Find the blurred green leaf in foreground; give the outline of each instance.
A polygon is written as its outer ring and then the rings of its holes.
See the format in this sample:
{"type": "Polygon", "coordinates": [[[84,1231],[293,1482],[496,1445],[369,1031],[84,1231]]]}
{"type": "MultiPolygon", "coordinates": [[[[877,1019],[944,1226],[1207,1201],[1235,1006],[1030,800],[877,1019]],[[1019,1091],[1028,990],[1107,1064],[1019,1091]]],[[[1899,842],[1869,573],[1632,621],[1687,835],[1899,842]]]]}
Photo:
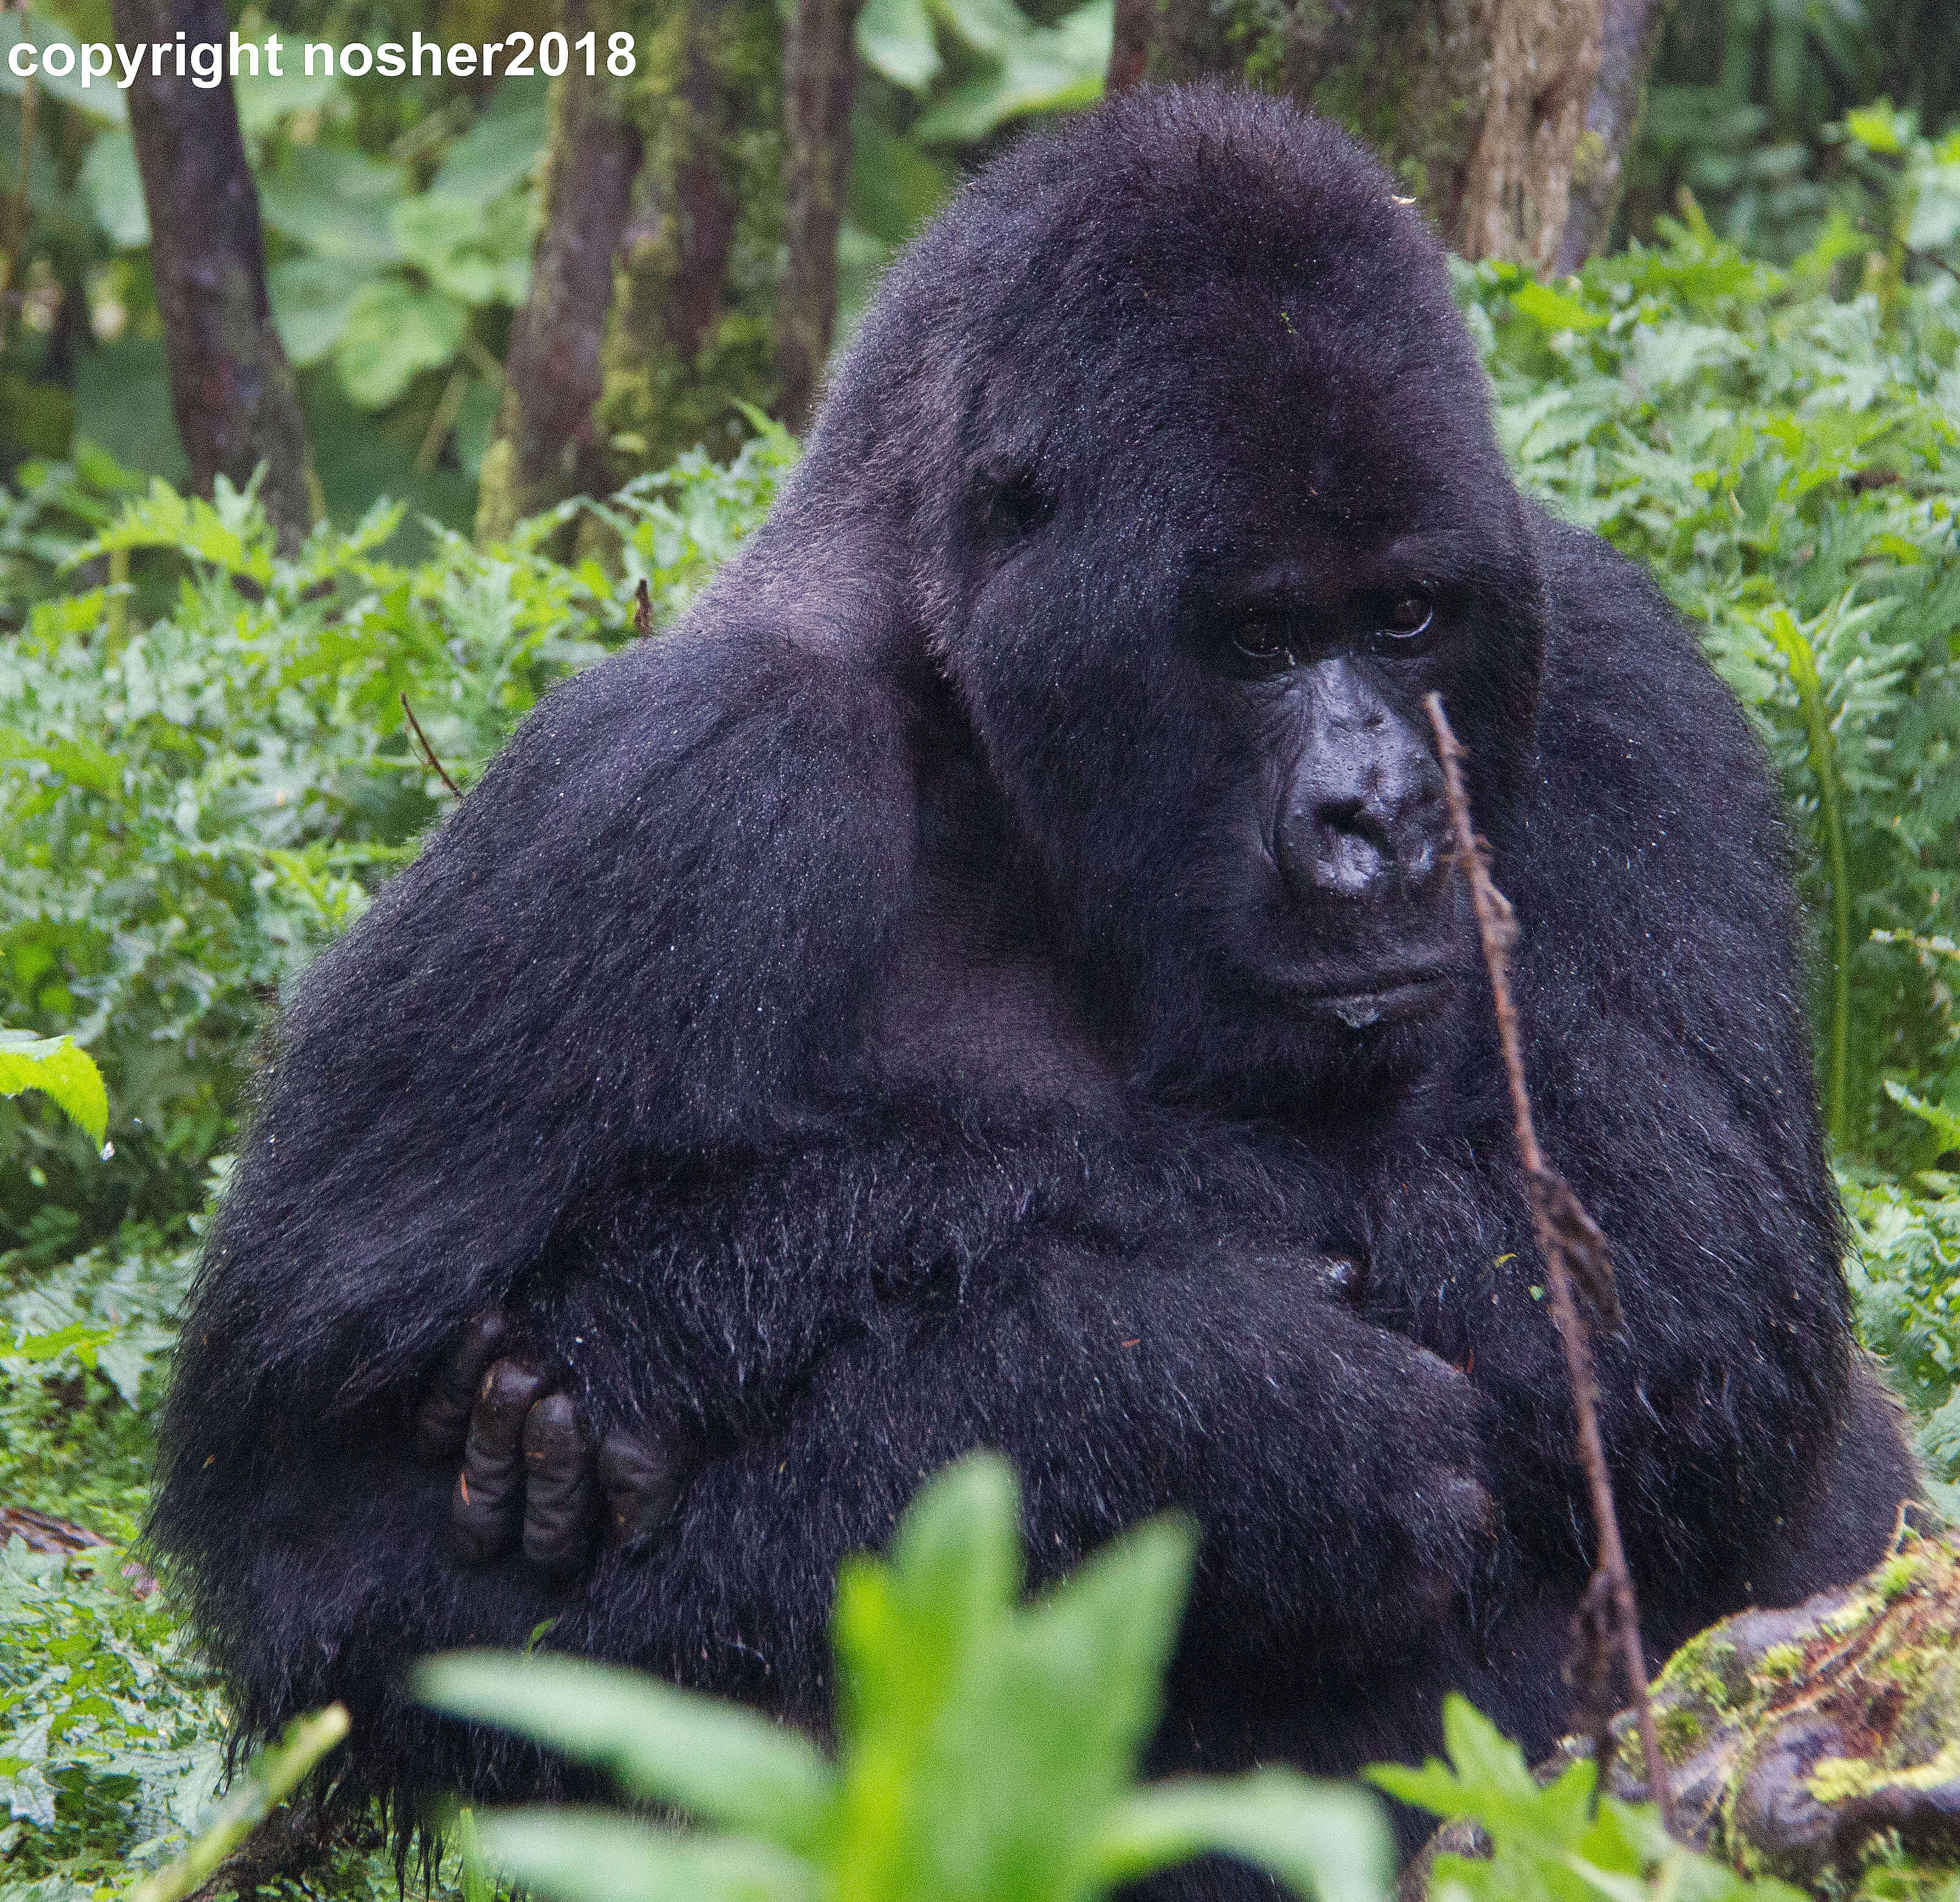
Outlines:
{"type": "Polygon", "coordinates": [[[417,1681],[428,1701],[450,1713],[503,1725],[613,1776],[629,1800],[668,1804],[709,1828],[682,1832],[600,1810],[515,1811],[482,1820],[480,1840],[488,1859],[522,1887],[570,1902],[782,1902],[818,1895],[861,1902],[1080,1902],[1136,1878],[1216,1851],[1254,1863],[1322,1902],[1373,1902],[1387,1892],[1394,1864],[1389,1832],[1377,1805],[1366,1793],[1273,1769],[1231,1779],[1179,1779],[1138,1788],[1132,1779],[1153,1728],[1194,1557],[1195,1529],[1169,1517],[1141,1526],[1090,1559],[1069,1579],[1024,1604],[1015,1480],[1003,1461],[979,1454],[953,1466],[922,1493],[902,1521],[889,1560],[852,1560],[841,1576],[835,1615],[840,1748],[834,1761],[800,1735],[752,1712],[619,1669],[549,1655],[455,1655],[425,1665],[417,1681]]]}

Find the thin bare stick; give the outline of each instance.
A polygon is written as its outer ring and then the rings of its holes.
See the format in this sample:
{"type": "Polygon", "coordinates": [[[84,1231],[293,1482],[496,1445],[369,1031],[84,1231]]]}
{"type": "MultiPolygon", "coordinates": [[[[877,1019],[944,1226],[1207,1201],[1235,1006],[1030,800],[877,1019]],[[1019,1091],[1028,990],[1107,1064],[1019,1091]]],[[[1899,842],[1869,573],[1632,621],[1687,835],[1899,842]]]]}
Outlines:
{"type": "Polygon", "coordinates": [[[635,588],[632,625],[635,638],[645,639],[653,632],[652,610],[648,581],[643,577],[638,582],[635,588]]]}
{"type": "Polygon", "coordinates": [[[406,692],[402,690],[399,696],[404,713],[427,765],[437,775],[453,796],[460,800],[463,795],[460,788],[443,766],[413,711],[406,692]]]}
{"type": "Polygon", "coordinates": [[[1571,1254],[1577,1253],[1594,1310],[1618,1319],[1602,1238],[1567,1184],[1548,1164],[1536,1138],[1509,973],[1509,951],[1516,932],[1512,908],[1491,880],[1486,843],[1474,833],[1461,767],[1465,753],[1450,728],[1440,694],[1430,693],[1424,703],[1437,737],[1459,864],[1469,884],[1493,998],[1497,1031],[1512,1102],[1517,1145],[1524,1168],[1538,1244],[1545,1261],[1554,1315],[1562,1340],[1598,1537],[1599,1572],[1607,1581],[1617,1619],[1624,1668],[1638,1722],[1647,1781],[1666,1830],[1675,1833],[1672,1791],[1658,1741],[1645,1670],[1636,1598],[1621,1535],[1598,1415],[1598,1393],[1587,1328],[1577,1300],[1571,1254]]]}

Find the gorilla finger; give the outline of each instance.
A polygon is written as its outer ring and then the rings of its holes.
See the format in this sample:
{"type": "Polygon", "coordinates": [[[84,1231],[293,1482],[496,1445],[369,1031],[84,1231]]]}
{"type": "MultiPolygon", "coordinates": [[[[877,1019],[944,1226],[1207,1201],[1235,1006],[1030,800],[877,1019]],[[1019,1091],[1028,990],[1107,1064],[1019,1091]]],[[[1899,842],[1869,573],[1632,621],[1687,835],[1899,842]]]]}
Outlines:
{"type": "Polygon", "coordinates": [[[682,1463],[670,1448],[617,1431],[607,1434],[599,1447],[599,1479],[606,1496],[611,1529],[621,1540],[629,1540],[654,1532],[671,1516],[679,1497],[682,1477],[682,1463]]]}
{"type": "Polygon", "coordinates": [[[511,1544],[519,1531],[523,1506],[523,1473],[521,1439],[525,1417],[547,1384],[545,1375],[512,1360],[495,1361],[482,1380],[471,1418],[450,1518],[465,1556],[479,1563],[493,1558],[511,1544]]]}
{"type": "Polygon", "coordinates": [[[565,1572],[579,1563],[588,1550],[597,1496],[586,1441],[570,1397],[561,1393],[549,1394],[533,1404],[525,1418],[521,1441],[526,1479],[522,1540],[526,1558],[547,1570],[565,1572]]]}
{"type": "Polygon", "coordinates": [[[492,1308],[475,1316],[457,1335],[438,1369],[418,1417],[416,1455],[425,1465],[443,1466],[456,1458],[465,1445],[473,1407],[485,1370],[506,1333],[501,1312],[492,1308]]]}

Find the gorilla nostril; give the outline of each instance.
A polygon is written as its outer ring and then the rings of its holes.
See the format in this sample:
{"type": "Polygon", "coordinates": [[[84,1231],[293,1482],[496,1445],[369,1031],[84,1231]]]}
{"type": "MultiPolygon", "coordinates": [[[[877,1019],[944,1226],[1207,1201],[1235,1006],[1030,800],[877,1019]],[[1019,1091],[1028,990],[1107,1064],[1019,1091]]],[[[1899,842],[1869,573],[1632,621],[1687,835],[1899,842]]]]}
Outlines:
{"type": "Polygon", "coordinates": [[[1346,897],[1364,897],[1382,880],[1390,862],[1384,851],[1371,839],[1354,833],[1336,832],[1328,835],[1314,866],[1314,881],[1319,887],[1346,897]]]}

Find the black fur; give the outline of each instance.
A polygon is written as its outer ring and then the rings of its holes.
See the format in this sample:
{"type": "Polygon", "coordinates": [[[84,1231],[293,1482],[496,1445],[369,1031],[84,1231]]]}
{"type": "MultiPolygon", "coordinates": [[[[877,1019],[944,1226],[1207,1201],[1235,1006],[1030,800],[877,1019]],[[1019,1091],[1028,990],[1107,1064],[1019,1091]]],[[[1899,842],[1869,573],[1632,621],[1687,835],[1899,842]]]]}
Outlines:
{"type": "MultiPolygon", "coordinates": [[[[1239,951],[1284,925],[1253,813],[1284,750],[1205,652],[1204,616],[1248,566],[1281,559],[1332,603],[1416,537],[1449,612],[1435,675],[1472,757],[1474,802],[1522,929],[1516,979],[1545,1145],[1614,1242],[1626,1330],[1599,1346],[1605,1429],[1655,1650],[1758,1596],[1786,1601],[1873,1563],[1913,1480],[1890,1413],[1854,1365],[1802,1011],[1787,836],[1745,722],[1643,574],[1521,501],[1498,457],[1480,371],[1433,239],[1350,141],[1269,100],[1210,90],[1128,97],[1016,150],[969,189],[893,269],[772,517],[681,626],[562,687],[299,993],[183,1337],[155,1526],[253,1733],[334,1696],[352,1705],[355,1780],[409,1793],[453,1776],[492,1796],[530,1774],[517,1759],[404,1707],[404,1661],[452,1645],[548,1639],[822,1722],[832,1578],[844,1554],[880,1544],[923,1477],[976,1445],[1016,1459],[1037,1572],[1049,1575],[1146,1514],[1188,1507],[1207,1536],[1157,1763],[1220,1770],[1274,1757],[1332,1772],[1432,1747],[1441,1693],[1459,1685],[1535,1751],[1552,1741],[1569,1699],[1559,1668],[1592,1542],[1562,1365],[1529,1241],[1480,969],[1467,965],[1439,1014],[1348,1033],[1271,992],[1239,951]],[[673,1521],[564,1587],[519,1560],[466,1568],[443,1531],[452,1476],[415,1463],[414,1410],[455,1330],[495,1302],[539,1353],[564,1362],[587,1423],[689,1448],[694,1471],[673,1521]]],[[[1319,969],[1375,954],[1328,913],[1302,914],[1319,969]]]]}

